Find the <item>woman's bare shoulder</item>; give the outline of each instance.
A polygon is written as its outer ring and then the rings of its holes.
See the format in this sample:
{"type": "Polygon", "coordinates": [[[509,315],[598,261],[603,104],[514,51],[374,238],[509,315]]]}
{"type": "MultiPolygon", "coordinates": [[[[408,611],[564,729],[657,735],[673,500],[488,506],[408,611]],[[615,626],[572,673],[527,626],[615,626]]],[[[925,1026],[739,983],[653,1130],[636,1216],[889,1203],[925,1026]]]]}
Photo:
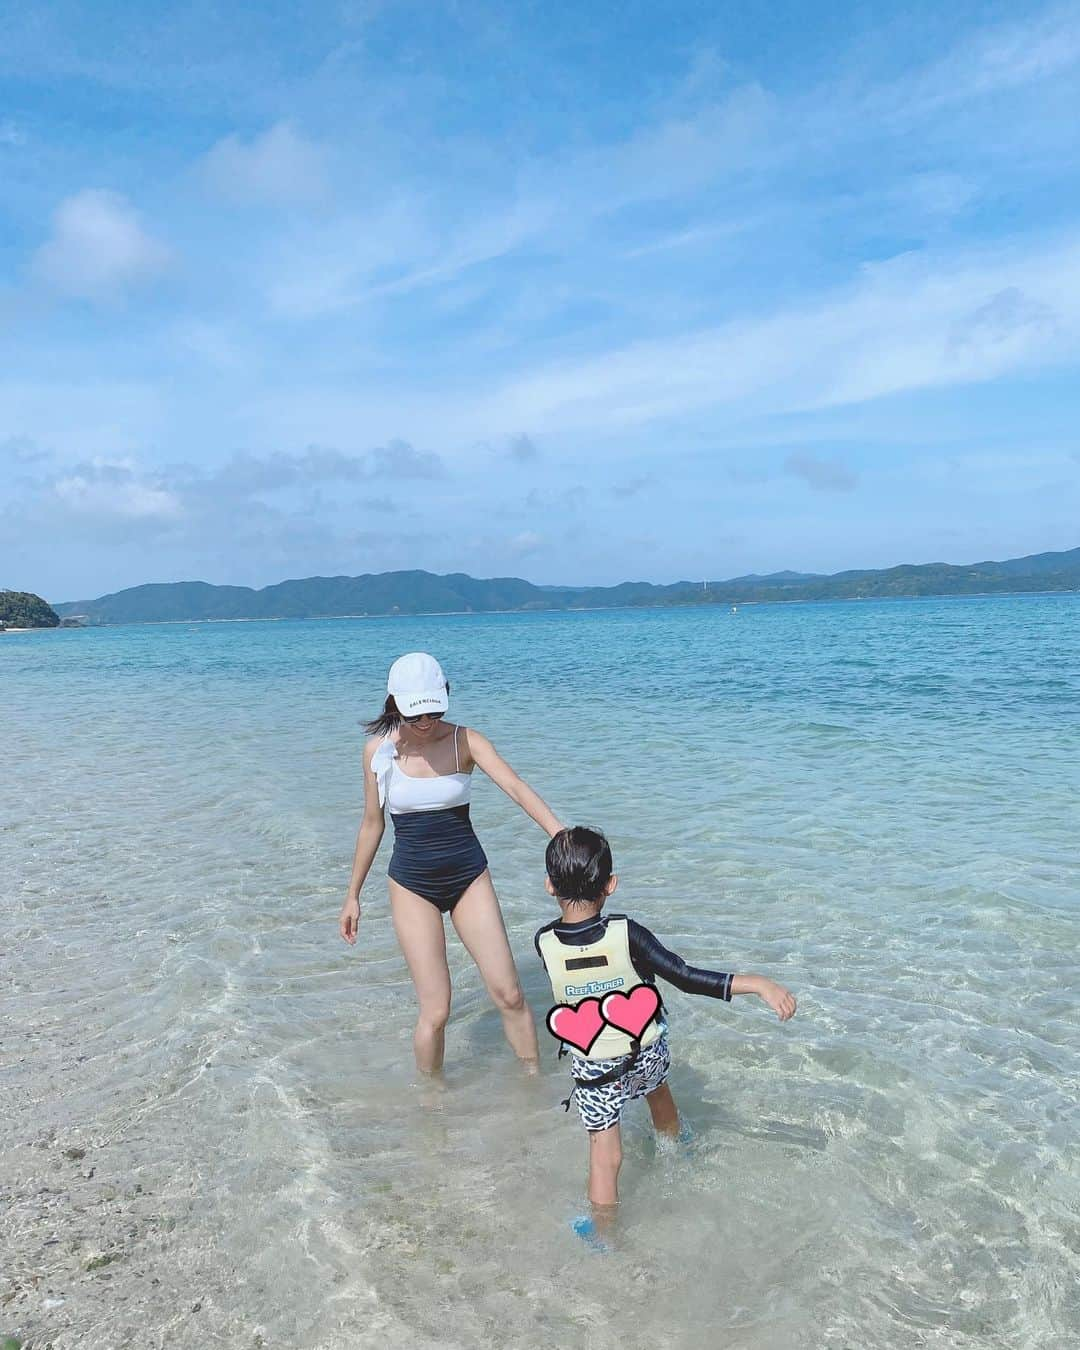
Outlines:
{"type": "Polygon", "coordinates": [[[464,727],[463,731],[462,742],[473,762],[479,764],[484,757],[495,753],[492,743],[483,733],[472,727],[464,727]]]}

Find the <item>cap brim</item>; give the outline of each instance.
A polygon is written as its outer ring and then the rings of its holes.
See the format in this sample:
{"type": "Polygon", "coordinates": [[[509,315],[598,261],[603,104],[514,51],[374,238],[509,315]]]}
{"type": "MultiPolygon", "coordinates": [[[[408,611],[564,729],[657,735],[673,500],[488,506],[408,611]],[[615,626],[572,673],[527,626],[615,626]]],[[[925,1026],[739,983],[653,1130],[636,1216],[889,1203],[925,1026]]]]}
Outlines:
{"type": "Polygon", "coordinates": [[[448,696],[445,690],[412,694],[399,694],[393,695],[399,712],[402,716],[419,716],[424,714],[445,713],[448,708],[448,696]]]}

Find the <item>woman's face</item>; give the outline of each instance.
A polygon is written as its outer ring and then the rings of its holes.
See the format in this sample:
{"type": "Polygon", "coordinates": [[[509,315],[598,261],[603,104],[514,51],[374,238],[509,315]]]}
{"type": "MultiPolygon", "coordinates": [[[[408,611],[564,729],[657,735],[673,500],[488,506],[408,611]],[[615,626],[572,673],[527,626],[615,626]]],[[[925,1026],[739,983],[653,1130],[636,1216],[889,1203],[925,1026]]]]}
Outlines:
{"type": "Polygon", "coordinates": [[[416,719],[403,722],[404,729],[409,738],[419,742],[424,742],[433,738],[437,729],[441,716],[432,716],[425,714],[416,719]]]}

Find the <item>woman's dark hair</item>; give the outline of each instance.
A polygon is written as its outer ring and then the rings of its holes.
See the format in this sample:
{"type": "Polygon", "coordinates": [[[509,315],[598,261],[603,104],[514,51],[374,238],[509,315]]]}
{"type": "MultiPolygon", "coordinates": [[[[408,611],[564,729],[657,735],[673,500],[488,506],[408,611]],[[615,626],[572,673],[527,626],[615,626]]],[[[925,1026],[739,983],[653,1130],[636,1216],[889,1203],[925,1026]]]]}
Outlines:
{"type": "Polygon", "coordinates": [[[612,854],[608,841],[600,831],[588,827],[576,826],[563,829],[552,837],[546,851],[546,869],[557,898],[571,902],[592,903],[604,898],[613,870],[612,854]]]}
{"type": "MultiPolygon", "coordinates": [[[[393,695],[388,694],[385,701],[383,711],[379,716],[365,724],[365,731],[371,735],[385,736],[397,729],[402,720],[393,695]]],[[[445,687],[448,695],[451,687],[447,680],[445,687]]]]}
{"type": "Polygon", "coordinates": [[[385,701],[383,711],[379,716],[365,724],[365,730],[368,734],[386,736],[396,729],[400,723],[400,717],[394,697],[388,694],[385,701]]]}

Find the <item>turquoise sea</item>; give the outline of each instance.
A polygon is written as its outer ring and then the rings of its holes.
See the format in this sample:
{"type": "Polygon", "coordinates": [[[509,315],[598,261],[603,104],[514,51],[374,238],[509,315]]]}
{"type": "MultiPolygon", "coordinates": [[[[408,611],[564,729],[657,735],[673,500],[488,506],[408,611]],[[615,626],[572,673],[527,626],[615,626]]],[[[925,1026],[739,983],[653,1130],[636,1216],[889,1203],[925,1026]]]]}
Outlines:
{"type": "MultiPolygon", "coordinates": [[[[160,626],[0,635],[2,1054],[0,1331],[38,1347],[220,1347],[331,1350],[360,1347],[667,1347],[1063,1350],[1080,1342],[1080,903],[1080,595],[698,609],[160,626]],[[583,1205],[584,1133],[559,1107],[567,1082],[548,1045],[540,1079],[521,1078],[468,957],[450,941],[455,990],[445,1091],[417,1084],[411,1064],[412,991],[389,922],[381,851],[354,950],[335,934],[361,803],[361,722],[379,707],[389,661],[415,647],[433,651],[453,681],[452,714],[484,731],[565,819],[599,824],[610,834],[622,883],[617,901],[694,963],[773,974],[799,995],[799,1015],[784,1027],[750,999],[724,1005],[669,992],[675,1092],[697,1136],[689,1157],[657,1156],[641,1108],[629,1116],[618,1249],[591,1255],[567,1228],[583,1205]]],[[[541,1017],[549,1002],[530,936],[554,912],[542,888],[542,834],[487,782],[477,783],[474,808],[531,1003],[541,1017]]]]}

